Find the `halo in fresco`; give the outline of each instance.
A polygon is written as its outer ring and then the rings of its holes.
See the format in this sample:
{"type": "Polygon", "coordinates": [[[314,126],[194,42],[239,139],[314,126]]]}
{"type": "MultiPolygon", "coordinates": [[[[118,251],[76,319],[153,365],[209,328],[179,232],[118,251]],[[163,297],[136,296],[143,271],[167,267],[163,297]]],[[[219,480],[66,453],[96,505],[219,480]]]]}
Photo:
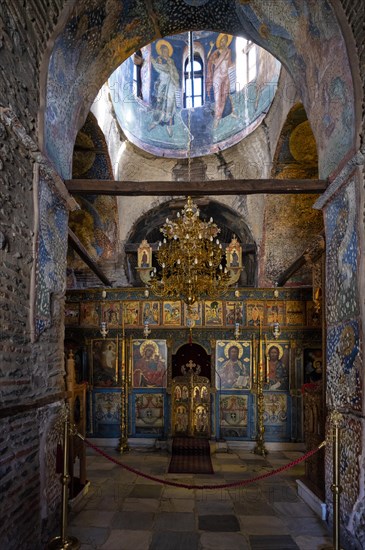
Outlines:
{"type": "Polygon", "coordinates": [[[283,350],[282,346],[276,343],[272,343],[267,346],[267,355],[269,354],[270,350],[272,347],[276,347],[279,351],[279,359],[281,359],[283,355],[283,350]]]}
{"type": "Polygon", "coordinates": [[[235,347],[237,347],[239,351],[239,353],[238,357],[241,358],[243,354],[243,349],[241,344],[237,342],[235,342],[232,344],[231,342],[227,344],[224,349],[224,354],[228,359],[229,355],[229,351],[232,346],[235,347]]]}

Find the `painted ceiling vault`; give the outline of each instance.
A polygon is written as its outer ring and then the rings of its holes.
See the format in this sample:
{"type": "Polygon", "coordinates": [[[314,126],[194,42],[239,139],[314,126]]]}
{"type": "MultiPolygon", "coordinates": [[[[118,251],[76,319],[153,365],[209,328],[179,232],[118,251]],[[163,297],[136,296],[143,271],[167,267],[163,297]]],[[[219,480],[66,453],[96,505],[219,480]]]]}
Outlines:
{"type": "Polygon", "coordinates": [[[223,150],[237,143],[255,129],[262,121],[271,105],[277,86],[281,64],[267,52],[242,38],[208,31],[192,32],[192,41],[194,53],[194,76],[190,75],[189,48],[189,34],[185,33],[160,39],[141,49],[139,55],[133,55],[114,71],[108,80],[110,95],[116,115],[124,133],[131,142],[152,154],[169,157],[201,156],[223,150]],[[140,85],[136,87],[136,79],[139,75],[140,85]],[[192,106],[191,93],[196,101],[192,106]],[[191,92],[191,81],[195,83],[191,92]]]}
{"type": "Polygon", "coordinates": [[[46,105],[44,122],[46,151],[63,177],[69,177],[71,172],[72,147],[78,131],[82,126],[93,102],[103,84],[120,64],[139,49],[164,37],[171,37],[188,29],[201,31],[214,29],[218,33],[246,37],[275,56],[289,72],[299,92],[318,146],[319,171],[320,177],[326,177],[336,166],[337,161],[351,149],[356,138],[354,119],[354,92],[347,51],[335,13],[329,3],[291,0],[277,0],[271,3],[264,0],[241,1],[225,0],[209,0],[198,4],[184,0],[156,0],[152,6],[144,1],[96,0],[81,0],[70,14],[68,23],[55,42],[50,61],[45,91],[46,105]],[[334,50],[336,54],[336,63],[332,63],[334,50]]]}

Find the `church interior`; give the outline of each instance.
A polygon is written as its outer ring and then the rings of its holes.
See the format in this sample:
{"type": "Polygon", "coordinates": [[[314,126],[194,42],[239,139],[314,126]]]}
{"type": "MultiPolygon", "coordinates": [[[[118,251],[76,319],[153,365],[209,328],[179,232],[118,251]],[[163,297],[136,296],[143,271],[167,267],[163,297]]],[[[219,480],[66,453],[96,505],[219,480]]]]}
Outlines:
{"type": "Polygon", "coordinates": [[[118,0],[5,0],[0,15],[0,261],[1,528],[0,547],[15,550],[52,548],[157,549],[269,548],[359,550],[365,548],[365,411],[363,351],[364,327],[364,104],[365,8],[362,1],[334,0],[139,0],[131,3],[118,0]],[[68,514],[75,541],[68,544],[64,532],[68,514]],[[278,468],[278,478],[259,476],[278,468]],[[207,489],[222,486],[219,498],[207,489]],[[256,476],[260,483],[238,485],[256,476]],[[293,461],[293,470],[280,470],[293,461]]]}

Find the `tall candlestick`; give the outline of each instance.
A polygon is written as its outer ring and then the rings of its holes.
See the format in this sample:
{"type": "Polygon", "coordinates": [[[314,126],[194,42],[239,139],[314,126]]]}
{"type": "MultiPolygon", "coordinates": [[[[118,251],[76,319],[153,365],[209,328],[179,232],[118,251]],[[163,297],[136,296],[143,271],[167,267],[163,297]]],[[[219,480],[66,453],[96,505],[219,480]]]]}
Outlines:
{"type": "Polygon", "coordinates": [[[128,383],[126,373],[126,357],[125,334],[124,315],[125,317],[125,304],[123,304],[122,311],[122,335],[121,358],[121,400],[120,423],[120,438],[119,442],[118,451],[121,453],[127,452],[129,450],[128,443],[128,418],[127,411],[128,413],[127,401],[128,383]]]}

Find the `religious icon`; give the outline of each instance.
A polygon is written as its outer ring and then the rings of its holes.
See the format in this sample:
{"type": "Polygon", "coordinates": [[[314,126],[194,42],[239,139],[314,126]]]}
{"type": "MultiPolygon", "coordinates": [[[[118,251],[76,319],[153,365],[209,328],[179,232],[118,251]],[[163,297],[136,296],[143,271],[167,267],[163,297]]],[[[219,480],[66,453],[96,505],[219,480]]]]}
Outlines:
{"type": "Polygon", "coordinates": [[[166,340],[133,340],[133,385],[135,388],[152,387],[166,387],[167,354],[166,340]]]}
{"type": "Polygon", "coordinates": [[[287,391],[289,388],[289,344],[275,341],[274,343],[267,343],[265,351],[266,357],[266,382],[264,386],[264,390],[287,391]]]}
{"type": "Polygon", "coordinates": [[[305,302],[297,300],[298,301],[286,301],[286,323],[288,326],[292,325],[296,325],[305,326],[305,302]]]}
{"type": "Polygon", "coordinates": [[[250,343],[242,341],[231,340],[227,341],[217,341],[216,346],[216,374],[217,372],[216,383],[217,389],[249,389],[251,381],[250,370],[250,343]]]}
{"type": "Polygon", "coordinates": [[[311,383],[320,381],[322,379],[323,369],[323,365],[322,350],[320,349],[306,348],[308,349],[304,349],[303,356],[304,370],[304,374],[303,378],[305,383],[311,383]]]}
{"type": "Polygon", "coordinates": [[[79,323],[79,303],[66,303],[65,306],[65,325],[68,326],[77,326],[79,323]]]}
{"type": "Polygon", "coordinates": [[[113,339],[96,339],[91,341],[91,360],[92,384],[97,387],[110,387],[117,386],[118,372],[119,367],[118,364],[118,355],[117,341],[113,339]]]}
{"type": "Polygon", "coordinates": [[[223,320],[222,301],[204,301],[205,309],[205,326],[214,325],[223,325],[223,320]]]}
{"type": "Polygon", "coordinates": [[[139,319],[140,305],[139,301],[132,301],[130,302],[124,302],[122,307],[123,307],[124,322],[126,326],[138,326],[139,322],[139,319]]]}
{"type": "Polygon", "coordinates": [[[108,328],[118,328],[120,321],[120,302],[109,302],[111,303],[106,303],[102,305],[102,317],[103,321],[107,322],[108,328]]]}
{"type": "Polygon", "coordinates": [[[184,313],[185,325],[189,327],[200,326],[202,325],[202,303],[200,302],[195,302],[188,310],[188,308],[187,304],[184,304],[184,313]]]}
{"type": "Polygon", "coordinates": [[[94,302],[82,302],[81,305],[80,324],[83,326],[91,326],[95,327],[99,326],[99,315],[96,303],[94,302]]]}
{"type": "Polygon", "coordinates": [[[261,302],[247,302],[246,309],[246,321],[248,326],[252,326],[259,327],[260,325],[260,319],[263,325],[264,313],[264,304],[261,302]]]}
{"type": "Polygon", "coordinates": [[[283,302],[273,301],[269,301],[265,303],[266,323],[269,326],[273,326],[276,322],[283,326],[284,322],[284,306],[283,302]]]}
{"type": "Polygon", "coordinates": [[[237,322],[240,326],[243,325],[243,302],[226,301],[225,304],[225,325],[230,326],[234,326],[237,322]]]}
{"type": "Polygon", "coordinates": [[[181,301],[171,301],[167,302],[163,302],[163,325],[171,325],[180,326],[182,321],[181,316],[181,301]]]}
{"type": "Polygon", "coordinates": [[[160,325],[160,303],[157,301],[148,301],[142,303],[142,324],[144,325],[148,324],[149,325],[160,325]]]}

